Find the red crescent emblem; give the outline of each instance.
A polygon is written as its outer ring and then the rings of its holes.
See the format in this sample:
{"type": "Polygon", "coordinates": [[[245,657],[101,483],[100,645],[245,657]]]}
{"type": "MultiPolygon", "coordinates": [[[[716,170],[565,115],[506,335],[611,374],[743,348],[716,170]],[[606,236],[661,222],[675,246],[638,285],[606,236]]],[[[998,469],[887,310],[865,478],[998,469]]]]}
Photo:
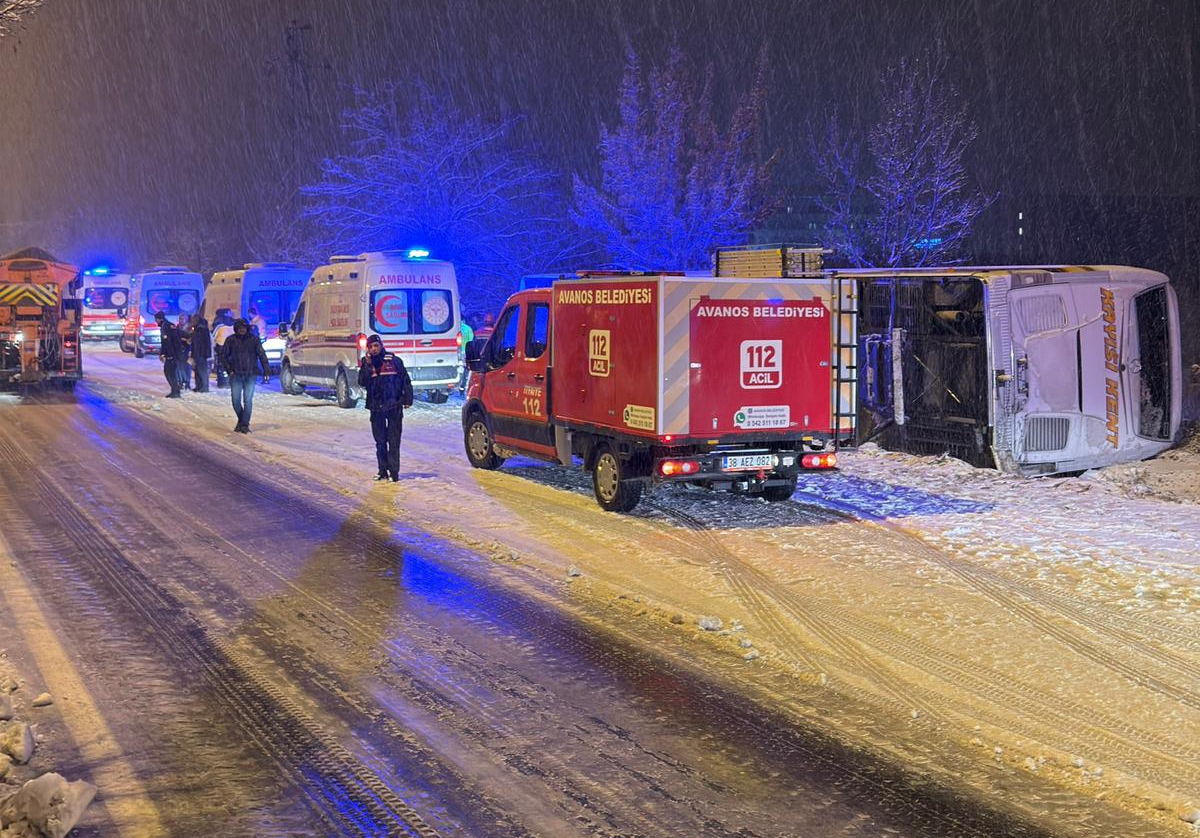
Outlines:
{"type": "Polygon", "coordinates": [[[376,300],[375,313],[375,318],[378,324],[387,329],[394,329],[399,325],[397,322],[389,320],[384,316],[385,306],[390,301],[399,301],[400,298],[396,295],[382,295],[376,300]]]}

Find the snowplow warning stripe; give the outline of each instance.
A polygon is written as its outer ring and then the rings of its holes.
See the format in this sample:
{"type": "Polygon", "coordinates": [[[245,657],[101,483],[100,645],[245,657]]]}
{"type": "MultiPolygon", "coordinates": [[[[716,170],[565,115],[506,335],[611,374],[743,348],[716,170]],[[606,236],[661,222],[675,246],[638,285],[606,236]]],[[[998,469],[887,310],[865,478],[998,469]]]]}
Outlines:
{"type": "Polygon", "coordinates": [[[91,779],[98,787],[97,800],[102,802],[122,838],[151,837],[165,835],[166,830],[153,803],[105,722],[12,557],[6,542],[0,536],[0,601],[7,605],[10,623],[24,638],[47,689],[55,697],[55,705],[83,757],[90,767],[91,779]]]}
{"type": "Polygon", "coordinates": [[[0,303],[11,305],[27,302],[40,306],[53,306],[58,304],[58,286],[54,284],[38,285],[22,283],[12,284],[0,284],[0,303]]]}

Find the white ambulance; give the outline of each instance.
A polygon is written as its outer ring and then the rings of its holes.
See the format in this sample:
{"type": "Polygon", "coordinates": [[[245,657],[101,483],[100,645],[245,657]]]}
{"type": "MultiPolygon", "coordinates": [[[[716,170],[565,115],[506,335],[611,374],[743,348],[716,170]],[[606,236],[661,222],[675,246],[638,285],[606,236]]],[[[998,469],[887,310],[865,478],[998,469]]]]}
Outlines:
{"type": "Polygon", "coordinates": [[[370,333],[380,334],[388,351],[394,352],[407,366],[415,391],[425,391],[430,402],[445,402],[459,380],[461,369],[459,358],[460,298],[453,264],[428,258],[415,251],[380,251],[351,256],[336,256],[313,272],[288,330],[280,374],[281,385],[286,393],[302,393],[306,388],[333,390],[340,407],[353,407],[362,395],[357,389],[357,371],[370,333]]]}
{"type": "Polygon", "coordinates": [[[204,311],[211,328],[217,311],[228,308],[234,317],[252,321],[256,315],[262,319],[266,326],[259,335],[273,371],[279,372],[287,340],[280,334],[280,326],[290,323],[295,314],[301,296],[310,279],[310,271],[297,267],[294,263],[266,262],[262,263],[247,263],[241,268],[214,273],[207,286],[204,311]]]}
{"type": "Polygon", "coordinates": [[[204,280],[200,274],[179,266],[158,266],[132,277],[129,301],[120,342],[121,349],[140,358],[147,353],[158,354],[162,337],[154,316],[160,311],[174,324],[178,324],[180,316],[190,316],[200,311],[204,293],[204,280]]]}

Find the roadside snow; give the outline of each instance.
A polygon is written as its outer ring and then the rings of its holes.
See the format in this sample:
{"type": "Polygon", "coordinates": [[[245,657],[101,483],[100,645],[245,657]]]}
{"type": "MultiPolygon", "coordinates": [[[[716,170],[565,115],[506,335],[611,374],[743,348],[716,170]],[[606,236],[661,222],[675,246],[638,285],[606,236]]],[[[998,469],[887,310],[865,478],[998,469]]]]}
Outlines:
{"type": "Polygon", "coordinates": [[[497,473],[471,469],[464,460],[457,406],[419,404],[405,416],[401,483],[381,488],[370,481],[376,466],[366,413],[260,389],[250,438],[234,434],[227,390],[164,402],[158,366],[109,351],[93,353],[81,397],[99,425],[115,403],[173,426],[229,456],[289,469],[311,485],[314,497],[332,491],[370,510],[477,551],[508,579],[528,578],[572,606],[593,603],[624,610],[629,632],[673,631],[689,642],[704,642],[737,663],[744,688],[847,738],[1037,809],[1059,793],[1107,802],[1144,817],[1164,834],[1190,829],[1180,817],[1200,794],[1200,586],[1196,585],[1200,553],[1200,442],[1196,439],[1156,460],[1067,478],[1027,480],[973,467],[954,459],[890,454],[870,445],[844,456],[840,472],[804,475],[792,502],[775,504],[681,488],[656,492],[631,516],[599,511],[583,473],[514,458],[497,473]],[[1057,791],[1017,794],[1013,784],[1022,778],[1057,791]]]}

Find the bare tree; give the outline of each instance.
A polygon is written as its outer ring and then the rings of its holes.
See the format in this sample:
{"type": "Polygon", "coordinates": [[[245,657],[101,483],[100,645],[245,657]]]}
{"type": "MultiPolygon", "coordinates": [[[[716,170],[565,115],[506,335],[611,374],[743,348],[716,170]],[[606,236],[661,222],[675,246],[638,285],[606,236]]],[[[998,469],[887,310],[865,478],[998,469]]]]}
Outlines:
{"type": "Polygon", "coordinates": [[[349,142],[349,152],[324,160],[322,180],[302,190],[309,200],[305,215],[325,231],[325,246],[341,251],[418,246],[454,263],[465,292],[464,301],[469,309],[492,308],[505,298],[519,276],[567,266],[581,255],[577,237],[571,236],[561,206],[559,177],[536,163],[512,140],[519,118],[491,119],[463,114],[452,102],[423,88],[415,98],[407,87],[387,89],[381,97],[359,91],[356,106],[345,114],[343,128],[349,142]]]}
{"type": "Polygon", "coordinates": [[[0,37],[13,34],[24,17],[30,14],[43,4],[43,0],[0,0],[0,37]]]}
{"type": "Polygon", "coordinates": [[[960,260],[974,220],[996,198],[971,187],[963,156],[978,134],[953,88],[945,82],[945,58],[927,53],[918,61],[903,60],[881,77],[881,119],[868,133],[865,145],[848,133],[837,114],[829,121],[823,136],[812,143],[816,169],[826,188],[821,202],[828,216],[824,242],[856,266],[909,266],[950,264],[960,260]]]}
{"type": "Polygon", "coordinates": [[[715,246],[742,243],[750,230],[773,210],[775,201],[770,189],[770,173],[774,158],[763,160],[760,130],[765,97],[765,51],[760,55],[754,87],[742,97],[724,130],[713,115],[714,71],[711,64],[700,77],[685,63],[683,51],[676,47],[669,52],[665,66],[644,70],[635,53],[629,51],[619,99],[618,123],[600,128],[601,176],[597,185],[575,176],[573,218],[584,233],[594,238],[613,265],[630,268],[707,267],[715,246]]]}

